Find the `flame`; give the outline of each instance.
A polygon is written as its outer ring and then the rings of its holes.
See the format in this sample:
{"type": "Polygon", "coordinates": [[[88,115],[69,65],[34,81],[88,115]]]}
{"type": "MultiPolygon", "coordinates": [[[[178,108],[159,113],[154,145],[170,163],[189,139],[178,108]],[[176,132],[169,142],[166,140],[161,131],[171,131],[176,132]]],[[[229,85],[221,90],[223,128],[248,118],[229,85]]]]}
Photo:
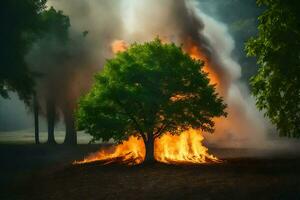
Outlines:
{"type": "Polygon", "coordinates": [[[121,40],[114,40],[111,45],[112,52],[115,54],[119,52],[121,52],[125,51],[128,47],[128,45],[125,41],[121,40]]]}
{"type": "MultiPolygon", "coordinates": [[[[191,129],[178,135],[173,135],[169,133],[165,134],[161,138],[157,138],[154,145],[155,149],[154,155],[156,160],[163,163],[172,164],[195,164],[213,162],[221,162],[218,158],[208,153],[208,149],[202,145],[203,137],[200,131],[191,129]]],[[[120,144],[119,144],[108,149],[103,149],[95,153],[91,154],[82,160],[80,161],[75,161],[74,164],[81,164],[93,162],[97,161],[101,162],[105,165],[111,163],[120,163],[129,165],[133,165],[140,164],[144,161],[145,157],[145,146],[143,140],[132,135],[129,139],[120,144]]]]}
{"type": "Polygon", "coordinates": [[[210,81],[210,83],[216,85],[218,90],[219,89],[218,86],[220,86],[220,82],[216,72],[215,73],[210,65],[212,65],[211,64],[207,57],[203,54],[198,46],[191,44],[189,44],[191,42],[188,42],[188,46],[186,49],[186,50],[193,59],[195,59],[199,60],[204,61],[204,65],[203,70],[204,72],[208,73],[210,81]]]}
{"type": "Polygon", "coordinates": [[[190,129],[190,130],[183,132],[179,135],[172,135],[168,133],[164,135],[160,138],[155,141],[155,159],[160,162],[171,164],[187,164],[191,163],[198,164],[196,163],[219,162],[221,161],[218,158],[208,153],[208,149],[202,145],[203,137],[200,131],[194,129],[190,129]]]}
{"type": "Polygon", "coordinates": [[[75,161],[74,164],[80,164],[94,162],[96,161],[103,162],[103,164],[108,164],[113,162],[117,162],[124,163],[129,165],[133,165],[142,163],[144,159],[145,155],[145,146],[142,140],[137,138],[138,137],[131,136],[128,140],[124,141],[116,146],[111,147],[107,149],[103,149],[97,152],[91,154],[87,156],[87,157],[80,161],[75,161]]]}
{"type": "MultiPolygon", "coordinates": [[[[202,145],[203,137],[201,131],[193,129],[191,129],[178,135],[173,135],[170,133],[166,133],[161,137],[156,139],[154,143],[154,156],[157,161],[169,164],[194,164],[216,162],[222,162],[218,158],[208,153],[208,148],[202,145]]],[[[75,161],[74,164],[82,164],[97,161],[101,161],[105,164],[116,162],[124,163],[130,165],[140,164],[144,161],[145,155],[145,145],[142,139],[132,136],[128,140],[108,150],[101,150],[88,156],[81,161],[75,161]]],[[[210,66],[210,62],[204,54],[202,54],[200,49],[189,40],[187,42],[186,52],[189,53],[192,58],[204,61],[204,65],[203,70],[208,73],[210,79],[210,83],[216,85],[218,91],[219,80],[217,75],[210,66]]],[[[112,49],[114,53],[126,50],[128,46],[127,43],[121,40],[115,40],[112,44],[112,49]]],[[[170,98],[174,101],[185,98],[187,96],[179,96],[181,95],[170,98]]]]}

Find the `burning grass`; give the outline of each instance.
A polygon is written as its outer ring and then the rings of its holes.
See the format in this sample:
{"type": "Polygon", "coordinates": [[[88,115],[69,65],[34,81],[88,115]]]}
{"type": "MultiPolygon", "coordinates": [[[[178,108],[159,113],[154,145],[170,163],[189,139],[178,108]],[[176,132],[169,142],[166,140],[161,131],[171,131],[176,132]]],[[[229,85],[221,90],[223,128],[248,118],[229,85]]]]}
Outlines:
{"type": "MultiPolygon", "coordinates": [[[[215,163],[219,163],[223,161],[214,156],[208,153],[208,149],[202,145],[203,137],[200,131],[194,130],[192,129],[177,135],[166,134],[159,138],[155,140],[155,151],[154,153],[156,161],[168,164],[192,164],[215,163]]],[[[102,149],[97,152],[93,153],[89,155],[81,161],[75,161],[74,164],[81,164],[94,162],[98,161],[105,165],[113,163],[118,163],[130,165],[135,165],[140,164],[144,161],[145,157],[145,146],[143,140],[135,137],[130,137],[128,140],[118,145],[112,147],[108,149],[102,149]]]]}

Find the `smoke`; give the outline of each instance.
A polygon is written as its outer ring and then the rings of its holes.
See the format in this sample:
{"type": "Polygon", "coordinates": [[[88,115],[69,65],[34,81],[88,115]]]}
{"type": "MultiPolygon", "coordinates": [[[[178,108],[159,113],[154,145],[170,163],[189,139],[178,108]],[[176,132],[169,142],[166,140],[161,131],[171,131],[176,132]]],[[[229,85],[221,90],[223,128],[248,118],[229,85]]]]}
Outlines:
{"type": "Polygon", "coordinates": [[[83,2],[79,0],[75,1],[58,1],[54,0],[48,2],[48,7],[52,6],[57,10],[62,10],[64,14],[70,17],[71,25],[69,32],[69,41],[65,42],[61,42],[58,38],[49,33],[35,43],[33,47],[27,56],[26,59],[32,71],[36,72],[41,75],[36,79],[37,83],[36,87],[37,95],[41,109],[41,113],[45,115],[48,113],[47,117],[53,118],[57,121],[63,115],[67,127],[72,125],[72,113],[80,96],[89,88],[92,82],[92,78],[94,73],[100,70],[103,65],[105,60],[110,54],[110,44],[113,39],[120,36],[118,35],[121,25],[118,13],[118,5],[113,1],[100,1],[92,0],[83,2]],[[54,115],[49,116],[49,108],[55,108],[54,115]]]}
{"type": "Polygon", "coordinates": [[[241,66],[233,59],[232,54],[235,44],[225,25],[217,21],[200,10],[200,7],[196,1],[188,0],[184,1],[166,0],[162,2],[158,1],[145,1],[131,0],[129,1],[123,1],[124,7],[124,25],[125,31],[122,39],[131,42],[137,41],[141,42],[149,40],[158,35],[165,40],[174,42],[182,45],[187,52],[191,52],[193,47],[197,46],[199,57],[204,57],[209,71],[215,75],[218,83],[217,88],[218,92],[223,96],[225,101],[228,105],[228,110],[229,115],[227,119],[216,119],[216,132],[212,135],[206,134],[206,138],[209,143],[221,146],[242,147],[264,146],[266,142],[267,123],[257,110],[246,86],[240,82],[241,72],[241,66]]]}
{"type": "Polygon", "coordinates": [[[219,120],[216,126],[216,136],[207,137],[211,140],[215,140],[220,145],[228,145],[237,147],[258,146],[262,146],[266,145],[266,134],[268,130],[267,123],[261,114],[257,110],[255,106],[254,100],[250,95],[248,89],[245,84],[240,81],[241,75],[241,67],[232,57],[232,53],[234,49],[235,45],[233,40],[229,34],[226,26],[206,15],[198,9],[199,10],[194,10],[203,21],[205,27],[202,33],[209,41],[213,53],[211,55],[209,59],[212,63],[211,66],[216,73],[220,81],[217,87],[223,96],[228,106],[228,118],[224,120],[219,120]]]}
{"type": "Polygon", "coordinates": [[[27,57],[28,62],[32,69],[45,75],[38,80],[37,88],[41,106],[45,112],[46,100],[50,98],[56,103],[58,111],[63,112],[66,107],[74,108],[77,100],[81,94],[88,90],[92,82],[93,74],[102,67],[106,59],[112,56],[112,51],[122,51],[128,43],[149,41],[158,35],[162,40],[171,41],[182,46],[187,52],[191,52],[196,48],[197,54],[205,60],[208,70],[213,73],[218,82],[217,89],[228,105],[228,110],[229,115],[227,119],[216,119],[216,132],[212,135],[204,134],[209,143],[221,146],[242,147],[258,147],[266,145],[266,135],[269,125],[257,110],[247,88],[246,84],[240,81],[241,73],[241,67],[233,58],[232,53],[235,47],[235,43],[230,35],[226,26],[203,12],[195,0],[166,0],[162,1],[156,0],[91,0],[87,1],[75,0],[50,0],[48,5],[62,11],[71,18],[71,42],[67,45],[62,45],[54,39],[45,38],[38,41],[27,57]],[[83,37],[82,31],[88,31],[87,35],[83,37]]]}

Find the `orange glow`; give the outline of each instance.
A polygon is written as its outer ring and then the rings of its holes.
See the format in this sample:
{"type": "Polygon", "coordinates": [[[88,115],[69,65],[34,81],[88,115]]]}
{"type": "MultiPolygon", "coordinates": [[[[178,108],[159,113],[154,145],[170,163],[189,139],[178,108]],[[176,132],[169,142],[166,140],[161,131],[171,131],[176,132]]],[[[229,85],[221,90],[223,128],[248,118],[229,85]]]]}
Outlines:
{"type": "Polygon", "coordinates": [[[204,54],[202,54],[201,50],[195,45],[189,45],[186,50],[190,55],[193,58],[199,60],[204,61],[204,64],[203,71],[209,74],[210,82],[212,84],[216,84],[217,88],[220,84],[217,74],[212,70],[212,68],[210,66],[210,62],[204,54]]]}
{"type": "Polygon", "coordinates": [[[116,162],[124,163],[130,165],[140,164],[144,160],[145,154],[145,148],[144,144],[142,140],[132,136],[129,139],[120,144],[116,146],[111,147],[107,149],[103,149],[97,152],[91,154],[87,156],[87,157],[80,161],[75,161],[74,164],[80,164],[93,162],[98,161],[102,161],[104,165],[105,164],[116,162]]]}
{"type": "Polygon", "coordinates": [[[183,132],[179,135],[172,135],[168,133],[164,135],[160,138],[155,141],[155,159],[160,162],[171,164],[191,164],[191,163],[195,164],[199,163],[216,162],[221,162],[218,158],[208,153],[208,149],[202,145],[203,137],[200,131],[195,130],[191,128],[190,130],[183,132]]]}
{"type": "MultiPolygon", "coordinates": [[[[208,153],[208,149],[202,145],[203,137],[201,131],[193,129],[191,129],[178,135],[173,135],[169,133],[165,134],[161,137],[156,139],[154,143],[154,156],[157,161],[170,164],[193,164],[217,162],[221,162],[218,158],[208,153]]],[[[101,161],[105,164],[114,162],[118,162],[130,165],[138,164],[142,163],[145,157],[145,146],[143,140],[132,136],[126,141],[107,150],[101,150],[98,152],[91,154],[82,161],[75,161],[75,164],[87,163],[97,161],[101,161]]],[[[188,45],[185,49],[187,53],[189,53],[192,58],[201,60],[205,62],[203,70],[208,73],[211,84],[219,85],[219,81],[215,72],[211,69],[209,61],[205,55],[201,53],[200,49],[195,45],[188,41],[188,45]]],[[[123,41],[117,39],[112,45],[113,52],[117,52],[126,50],[128,44],[123,41]]],[[[188,96],[176,95],[169,100],[173,101],[188,98],[188,96]]]]}
{"type": "MultiPolygon", "coordinates": [[[[200,131],[191,129],[184,132],[179,135],[172,135],[168,133],[159,138],[155,140],[155,150],[154,154],[157,161],[170,164],[194,164],[214,162],[221,162],[218,158],[208,153],[208,149],[202,145],[203,137],[200,131]]],[[[93,162],[98,161],[104,164],[115,163],[120,163],[130,165],[134,165],[139,164],[143,162],[145,157],[145,146],[143,140],[132,136],[127,140],[122,143],[105,150],[101,150],[95,153],[89,155],[81,161],[75,161],[74,164],[80,164],[93,162]]]]}
{"type": "Polygon", "coordinates": [[[121,40],[116,40],[111,44],[112,52],[115,53],[122,52],[126,50],[128,47],[128,45],[125,41],[121,40]]]}

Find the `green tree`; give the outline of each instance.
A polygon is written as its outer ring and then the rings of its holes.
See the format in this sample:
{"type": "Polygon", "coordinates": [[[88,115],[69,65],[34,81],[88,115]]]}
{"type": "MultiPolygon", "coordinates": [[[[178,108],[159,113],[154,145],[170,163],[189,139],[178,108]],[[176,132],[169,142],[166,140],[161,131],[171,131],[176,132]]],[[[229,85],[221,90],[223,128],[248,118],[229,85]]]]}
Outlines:
{"type": "Polygon", "coordinates": [[[259,71],[251,80],[251,84],[253,93],[256,97],[256,101],[258,108],[265,111],[265,115],[269,117],[272,123],[276,125],[281,136],[296,137],[300,137],[300,14],[299,10],[300,6],[300,1],[296,0],[257,0],[258,5],[266,7],[266,9],[259,18],[258,36],[250,39],[246,44],[246,50],[249,56],[256,56],[259,67],[259,71]]]}
{"type": "Polygon", "coordinates": [[[154,140],[167,132],[174,134],[180,134],[181,132],[190,128],[201,129],[208,132],[213,132],[215,126],[212,117],[227,116],[224,110],[226,106],[216,92],[214,86],[209,84],[208,74],[202,71],[203,63],[202,61],[192,59],[188,54],[183,53],[182,49],[174,44],[163,44],[157,39],[151,42],[142,44],[134,44],[126,51],[118,54],[112,59],[108,60],[102,72],[95,75],[95,84],[89,93],[80,100],[77,112],[77,121],[78,129],[83,130],[92,135],[95,141],[100,139],[107,140],[111,138],[117,141],[121,141],[127,139],[129,135],[134,135],[143,139],[146,147],[146,161],[154,161],[154,140]]]}
{"type": "MultiPolygon", "coordinates": [[[[69,49],[70,35],[69,37],[70,20],[68,16],[64,15],[62,11],[56,10],[52,7],[42,12],[40,17],[42,33],[40,39],[36,43],[40,50],[38,52],[36,56],[41,57],[47,55],[48,63],[45,63],[43,68],[37,73],[41,74],[40,81],[47,85],[44,89],[48,95],[45,95],[46,101],[46,112],[48,128],[48,144],[56,144],[55,138],[54,134],[55,124],[58,119],[57,108],[58,108],[57,101],[57,93],[63,91],[64,95],[68,93],[66,86],[66,80],[61,80],[53,79],[53,76],[58,76],[58,74],[52,74],[55,72],[66,73],[64,70],[65,66],[64,63],[70,56],[69,49]],[[60,87],[58,88],[55,87],[56,83],[50,83],[54,81],[60,82],[60,87]]],[[[61,111],[65,117],[66,131],[65,143],[76,143],[76,134],[74,125],[73,120],[73,107],[69,107],[61,111]]],[[[71,105],[70,99],[64,96],[64,100],[69,102],[69,105],[71,105]]],[[[35,70],[39,70],[40,65],[39,67],[35,70]]]]}
{"type": "Polygon", "coordinates": [[[0,6],[1,35],[0,40],[1,47],[0,48],[0,96],[7,98],[8,96],[8,91],[14,91],[18,93],[19,97],[27,103],[29,102],[33,93],[33,87],[34,85],[33,76],[25,62],[24,57],[28,51],[32,42],[36,36],[40,29],[40,13],[44,10],[45,6],[46,0],[2,0],[0,6]]]}
{"type": "Polygon", "coordinates": [[[64,44],[69,41],[69,29],[71,25],[70,20],[68,16],[64,15],[63,11],[59,10],[54,9],[56,8],[50,7],[50,9],[48,9],[41,13],[40,19],[41,23],[41,27],[44,32],[43,33],[43,39],[48,38],[46,39],[53,38],[57,40],[61,43],[64,44]]]}

